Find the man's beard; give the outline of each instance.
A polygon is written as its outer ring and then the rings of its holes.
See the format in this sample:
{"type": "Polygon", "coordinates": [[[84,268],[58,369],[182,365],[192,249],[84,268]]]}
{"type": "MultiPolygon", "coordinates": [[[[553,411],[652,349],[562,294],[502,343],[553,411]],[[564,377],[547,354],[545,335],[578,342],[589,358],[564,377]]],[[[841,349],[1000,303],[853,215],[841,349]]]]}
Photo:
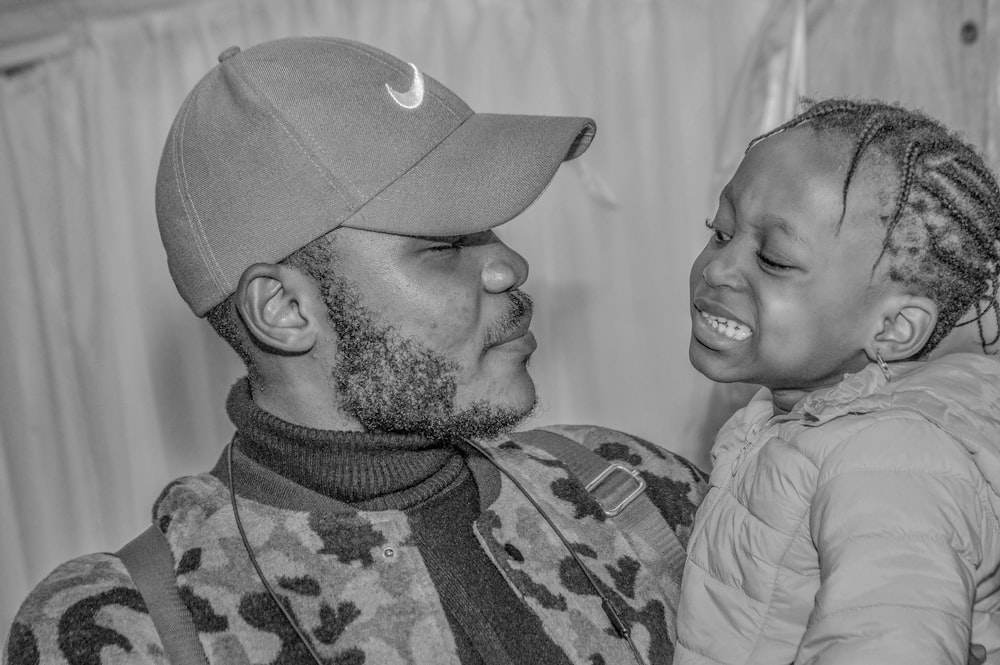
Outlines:
{"type": "MultiPolygon", "coordinates": [[[[352,286],[330,274],[321,279],[321,288],[331,324],[338,337],[337,366],[333,377],[341,399],[340,408],[356,417],[367,431],[420,434],[434,438],[453,436],[490,439],[511,430],[533,412],[536,402],[522,408],[507,407],[480,400],[456,410],[457,377],[461,368],[459,363],[412,339],[406,338],[391,326],[378,323],[375,314],[361,302],[361,297],[352,286]]],[[[487,331],[487,344],[513,329],[531,307],[531,298],[519,290],[512,293],[509,311],[487,331]]]]}

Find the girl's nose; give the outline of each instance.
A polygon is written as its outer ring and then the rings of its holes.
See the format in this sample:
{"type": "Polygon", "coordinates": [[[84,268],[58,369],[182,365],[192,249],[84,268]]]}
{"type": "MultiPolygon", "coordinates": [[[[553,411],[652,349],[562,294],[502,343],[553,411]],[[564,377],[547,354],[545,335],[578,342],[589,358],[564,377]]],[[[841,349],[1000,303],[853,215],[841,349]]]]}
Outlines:
{"type": "Polygon", "coordinates": [[[741,270],[731,251],[724,251],[731,248],[726,246],[723,251],[719,251],[705,266],[702,272],[702,277],[706,284],[714,288],[724,287],[735,288],[740,288],[746,284],[741,270]]]}

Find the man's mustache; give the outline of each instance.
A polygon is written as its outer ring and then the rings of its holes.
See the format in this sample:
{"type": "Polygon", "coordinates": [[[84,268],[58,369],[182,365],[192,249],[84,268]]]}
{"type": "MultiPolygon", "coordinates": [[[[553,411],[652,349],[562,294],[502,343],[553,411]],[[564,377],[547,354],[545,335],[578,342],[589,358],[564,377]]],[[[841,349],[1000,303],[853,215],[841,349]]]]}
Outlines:
{"type": "Polygon", "coordinates": [[[518,288],[508,293],[510,304],[506,311],[493,323],[488,327],[484,348],[488,348],[504,342],[513,334],[522,328],[527,329],[533,313],[533,300],[528,294],[518,288]]]}

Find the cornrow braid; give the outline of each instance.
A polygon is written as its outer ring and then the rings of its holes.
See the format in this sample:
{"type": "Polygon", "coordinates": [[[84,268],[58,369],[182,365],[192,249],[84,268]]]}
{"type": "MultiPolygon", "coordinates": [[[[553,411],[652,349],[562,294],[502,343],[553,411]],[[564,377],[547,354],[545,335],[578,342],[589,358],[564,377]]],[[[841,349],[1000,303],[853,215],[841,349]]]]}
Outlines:
{"type": "MultiPolygon", "coordinates": [[[[913,184],[914,166],[917,158],[920,154],[920,145],[918,141],[914,141],[907,148],[906,154],[903,160],[903,172],[892,215],[886,229],[885,239],[879,255],[872,269],[873,273],[885,254],[889,245],[888,240],[892,235],[902,215],[913,184]]],[[[842,197],[842,207],[846,208],[846,202],[850,181],[845,179],[842,197]]]]}
{"type": "Polygon", "coordinates": [[[889,124],[886,118],[872,114],[868,119],[863,127],[849,165],[845,180],[845,187],[842,193],[844,203],[838,225],[838,229],[842,226],[846,212],[847,183],[853,180],[854,175],[860,163],[865,150],[875,139],[878,133],[889,128],[889,124]]]}
{"type": "Polygon", "coordinates": [[[812,130],[847,140],[852,147],[842,191],[841,225],[845,219],[848,191],[863,158],[872,151],[884,159],[887,181],[897,183],[892,212],[879,220],[885,228],[883,244],[872,271],[882,267],[888,279],[910,286],[914,292],[931,298],[939,309],[937,325],[918,357],[928,355],[954,327],[976,323],[983,352],[1000,341],[1000,330],[988,340],[983,321],[990,314],[1000,328],[1000,183],[974,147],[939,122],[920,112],[880,101],[837,98],[820,101],[804,100],[805,110],[787,122],[752,140],[747,149],[775,134],[807,123],[812,130]],[[961,316],[972,309],[976,312],[968,321],[960,321],[961,316]]]}
{"type": "Polygon", "coordinates": [[[812,102],[811,100],[806,99],[802,102],[808,106],[806,110],[783,124],[751,140],[748,146],[747,151],[759,142],[774,135],[808,121],[822,114],[843,113],[851,113],[861,108],[862,104],[853,100],[844,99],[838,100],[826,100],[824,108],[817,108],[821,105],[812,102]]]}

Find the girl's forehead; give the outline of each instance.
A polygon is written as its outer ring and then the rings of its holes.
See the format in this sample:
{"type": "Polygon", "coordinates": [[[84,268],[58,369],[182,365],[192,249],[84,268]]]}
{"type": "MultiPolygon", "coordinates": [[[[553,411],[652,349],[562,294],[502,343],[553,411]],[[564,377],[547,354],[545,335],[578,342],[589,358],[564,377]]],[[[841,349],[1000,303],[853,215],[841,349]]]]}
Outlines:
{"type": "MultiPolygon", "coordinates": [[[[807,124],[788,129],[760,141],[748,150],[744,160],[755,169],[765,168],[786,169],[799,172],[805,177],[821,177],[835,180],[843,188],[857,145],[858,137],[848,132],[835,129],[817,130],[807,124]]],[[[874,142],[863,149],[851,179],[851,186],[863,179],[873,180],[883,187],[895,182],[897,173],[892,161],[874,142]]]]}
{"type": "MultiPolygon", "coordinates": [[[[787,130],[758,142],[749,150],[739,168],[723,193],[723,199],[735,208],[738,214],[747,214],[748,222],[778,217],[794,228],[828,229],[838,235],[842,230],[840,222],[844,207],[844,189],[850,158],[851,145],[848,138],[833,134],[816,132],[806,127],[787,130]]],[[[881,160],[864,159],[852,177],[847,199],[847,210],[843,222],[844,228],[855,226],[852,219],[877,220],[885,198],[882,194],[881,160]]],[[[875,229],[878,224],[864,224],[875,229]]]]}
{"type": "Polygon", "coordinates": [[[743,205],[750,209],[785,208],[821,208],[831,206],[840,200],[846,171],[843,161],[830,146],[816,139],[812,132],[805,133],[800,130],[792,130],[768,138],[754,145],[746,155],[724,193],[736,206],[743,205]]]}
{"type": "Polygon", "coordinates": [[[789,170],[802,173],[803,176],[826,175],[839,175],[842,182],[845,176],[850,159],[849,151],[850,147],[849,138],[838,135],[817,132],[806,125],[785,130],[758,142],[749,149],[744,159],[744,164],[756,170],[764,169],[789,170]]]}

